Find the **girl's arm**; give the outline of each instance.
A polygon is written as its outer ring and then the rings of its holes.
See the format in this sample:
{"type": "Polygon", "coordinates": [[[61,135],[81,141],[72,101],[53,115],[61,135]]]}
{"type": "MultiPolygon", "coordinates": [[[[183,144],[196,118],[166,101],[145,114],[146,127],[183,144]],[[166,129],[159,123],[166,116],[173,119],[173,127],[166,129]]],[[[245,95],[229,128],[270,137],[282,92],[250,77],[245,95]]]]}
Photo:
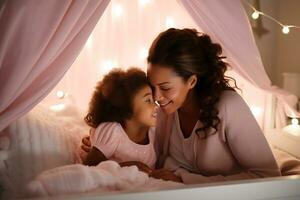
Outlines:
{"type": "Polygon", "coordinates": [[[92,147],[92,148],[89,152],[85,159],[84,158],[83,163],[84,165],[93,166],[98,165],[100,162],[108,160],[105,156],[101,151],[94,147],[92,147]]]}

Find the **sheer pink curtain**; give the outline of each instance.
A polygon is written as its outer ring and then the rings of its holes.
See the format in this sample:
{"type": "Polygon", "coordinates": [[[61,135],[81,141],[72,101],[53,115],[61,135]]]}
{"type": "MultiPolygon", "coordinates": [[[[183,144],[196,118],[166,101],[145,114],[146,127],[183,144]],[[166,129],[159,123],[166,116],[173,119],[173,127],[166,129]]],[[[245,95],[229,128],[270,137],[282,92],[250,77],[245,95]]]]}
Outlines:
{"type": "Polygon", "coordinates": [[[224,53],[227,57],[228,61],[235,71],[254,85],[260,88],[273,93],[277,97],[284,107],[287,115],[291,117],[299,117],[300,115],[293,107],[297,101],[297,97],[283,90],[271,85],[271,82],[264,69],[259,52],[254,39],[249,21],[240,0],[232,0],[228,1],[220,0],[178,0],[192,17],[200,28],[206,33],[210,35],[214,40],[222,44],[224,51],[224,53]]]}
{"type": "Polygon", "coordinates": [[[0,108],[0,131],[2,130],[14,120],[26,113],[44,98],[65,74],[78,55],[109,2],[109,0],[94,0],[90,1],[72,0],[43,0],[39,1],[33,0],[20,1],[16,0],[6,0],[3,4],[0,13],[0,108]]]}

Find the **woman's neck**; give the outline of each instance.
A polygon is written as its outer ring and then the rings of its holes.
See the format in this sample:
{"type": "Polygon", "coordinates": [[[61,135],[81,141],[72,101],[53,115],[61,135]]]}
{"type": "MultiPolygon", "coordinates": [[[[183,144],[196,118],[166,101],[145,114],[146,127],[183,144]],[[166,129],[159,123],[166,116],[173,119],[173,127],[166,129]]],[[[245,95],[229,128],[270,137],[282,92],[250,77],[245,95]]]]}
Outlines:
{"type": "Polygon", "coordinates": [[[188,93],[188,94],[185,101],[182,106],[178,109],[178,113],[183,115],[196,116],[198,117],[200,111],[200,107],[199,102],[197,96],[197,94],[195,94],[194,90],[193,90],[188,93]]]}
{"type": "Polygon", "coordinates": [[[193,130],[197,122],[199,117],[200,107],[198,99],[196,95],[192,90],[187,96],[185,101],[183,105],[182,105],[180,109],[178,109],[178,114],[180,127],[184,137],[187,138],[192,134],[192,130],[193,130]]]}
{"type": "Polygon", "coordinates": [[[148,133],[149,127],[142,125],[133,120],[126,120],[123,127],[125,132],[132,141],[139,144],[148,144],[149,142],[148,133]]]}

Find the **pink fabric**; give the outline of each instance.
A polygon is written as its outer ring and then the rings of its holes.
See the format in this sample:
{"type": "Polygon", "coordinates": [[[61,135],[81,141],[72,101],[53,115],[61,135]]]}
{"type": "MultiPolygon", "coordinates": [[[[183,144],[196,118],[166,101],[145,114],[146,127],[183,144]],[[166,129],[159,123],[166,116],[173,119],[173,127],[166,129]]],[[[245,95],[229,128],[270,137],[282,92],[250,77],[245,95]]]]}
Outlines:
{"type": "Polygon", "coordinates": [[[107,122],[105,123],[101,123],[97,128],[97,129],[91,132],[91,144],[102,152],[108,159],[113,160],[119,162],[134,161],[138,161],[142,162],[146,164],[150,167],[154,168],[156,160],[156,155],[154,147],[155,133],[155,128],[150,128],[148,133],[150,142],[146,145],[137,144],[130,140],[122,127],[119,123],[111,122],[107,122]]]}
{"type": "Polygon", "coordinates": [[[297,97],[277,87],[272,87],[271,82],[265,71],[261,58],[254,39],[249,21],[240,0],[232,0],[225,3],[223,0],[179,0],[179,1],[191,16],[197,24],[204,32],[208,34],[216,41],[221,44],[224,50],[224,53],[227,57],[228,61],[235,71],[254,85],[260,88],[273,93],[280,101],[284,105],[286,114],[291,117],[300,117],[300,113],[294,109],[297,102],[297,97]]]}
{"type": "Polygon", "coordinates": [[[45,1],[39,1],[31,0],[23,1],[11,0],[4,2],[1,12],[0,21],[0,78],[1,82],[0,89],[0,131],[2,130],[13,121],[27,112],[43,99],[60,80],[79,54],[89,35],[107,6],[110,0],[81,1],[71,0],[59,1],[61,0],[45,1]]]}
{"type": "MultiPolygon", "coordinates": [[[[162,154],[166,160],[163,166],[175,171],[180,175],[185,183],[206,183],[218,181],[243,179],[263,177],[280,176],[281,174],[271,150],[260,128],[247,105],[237,93],[232,91],[225,91],[222,95],[218,105],[220,124],[216,134],[212,128],[208,133],[207,139],[193,132],[189,138],[184,138],[179,125],[178,116],[169,116],[166,118],[173,118],[166,124],[162,125],[159,121],[169,121],[166,119],[159,120],[163,116],[159,116],[157,130],[157,136],[162,142],[159,143],[164,145],[159,147],[163,149],[162,154]],[[171,130],[166,133],[166,129],[171,130]]],[[[202,126],[199,120],[194,129],[202,126]]]]}

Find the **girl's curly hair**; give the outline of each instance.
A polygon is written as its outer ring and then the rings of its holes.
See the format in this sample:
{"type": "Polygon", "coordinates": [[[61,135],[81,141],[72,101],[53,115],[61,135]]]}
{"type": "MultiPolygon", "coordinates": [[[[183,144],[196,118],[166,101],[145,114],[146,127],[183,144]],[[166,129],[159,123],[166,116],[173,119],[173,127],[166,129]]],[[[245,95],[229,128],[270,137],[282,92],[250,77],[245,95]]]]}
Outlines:
{"type": "Polygon", "coordinates": [[[226,76],[224,74],[227,69],[228,64],[223,61],[222,50],[221,46],[217,43],[213,43],[208,35],[198,32],[194,29],[177,29],[171,28],[161,33],[154,41],[149,51],[149,55],[147,59],[148,63],[155,65],[159,65],[173,69],[173,70],[186,81],[189,77],[195,74],[197,77],[197,82],[195,89],[201,109],[198,119],[203,123],[203,126],[197,130],[197,132],[202,131],[206,134],[208,129],[212,127],[217,131],[217,127],[220,122],[216,105],[219,102],[222,91],[227,90],[233,90],[237,87],[234,79],[226,76]],[[230,87],[229,80],[233,80],[235,87],[230,87]]]}
{"type": "Polygon", "coordinates": [[[98,82],[89,104],[89,109],[87,114],[84,119],[87,124],[95,129],[101,122],[117,122],[123,124],[126,119],[130,119],[133,113],[133,99],[137,92],[145,86],[151,86],[146,76],[145,72],[137,68],[131,68],[126,71],[124,71],[118,68],[111,71],[106,75],[104,76],[103,80],[98,82]]]}

